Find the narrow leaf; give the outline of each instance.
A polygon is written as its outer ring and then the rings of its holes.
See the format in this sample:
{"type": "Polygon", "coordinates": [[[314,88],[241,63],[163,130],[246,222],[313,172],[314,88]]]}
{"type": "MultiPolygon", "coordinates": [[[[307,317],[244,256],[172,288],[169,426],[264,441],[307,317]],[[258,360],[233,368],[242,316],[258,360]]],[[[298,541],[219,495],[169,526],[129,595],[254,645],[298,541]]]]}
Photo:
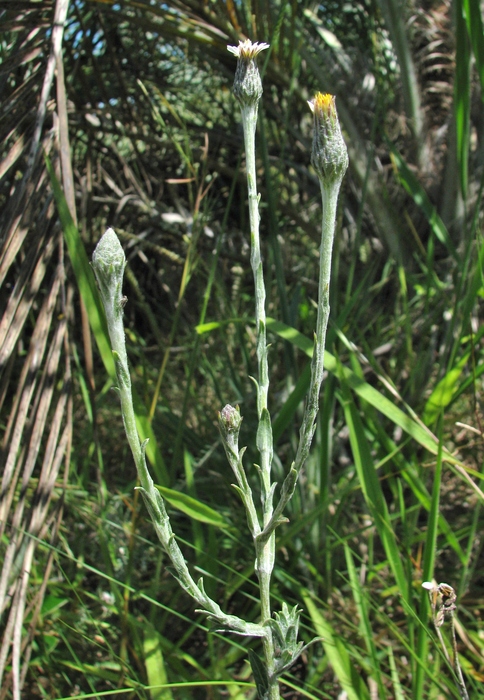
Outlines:
{"type": "MultiPolygon", "coordinates": [[[[404,431],[432,454],[437,454],[438,448],[438,441],[432,433],[406,414],[384,395],[367,383],[346,367],[341,367],[341,373],[350,388],[357,394],[404,431]]],[[[304,351],[307,356],[312,357],[313,342],[293,328],[273,319],[267,318],[267,328],[281,337],[288,340],[297,347],[304,351]]],[[[333,374],[338,375],[336,358],[325,350],[324,368],[333,374]]],[[[460,462],[449,453],[445,451],[444,459],[448,462],[456,464],[460,462]]]]}
{"type": "Polygon", "coordinates": [[[162,486],[156,485],[156,487],[162,495],[165,500],[172,506],[192,518],[198,521],[219,527],[227,527],[228,525],[222,515],[207,505],[192,497],[178,491],[162,486]]]}
{"type": "Polygon", "coordinates": [[[150,691],[151,700],[173,700],[173,696],[170,689],[161,687],[167,684],[168,680],[162,650],[160,636],[152,626],[145,622],[146,628],[144,636],[143,647],[145,662],[146,673],[149,686],[151,686],[150,691]]]}
{"type": "Polygon", "coordinates": [[[459,256],[446,227],[424,189],[395,147],[389,144],[390,152],[392,160],[396,167],[399,179],[401,183],[406,190],[412,197],[414,201],[423,211],[436,238],[442,243],[458,263],[459,261],[459,256]]]}
{"type": "Polygon", "coordinates": [[[360,674],[351,662],[351,658],[345,645],[341,639],[337,636],[331,625],[326,619],[311,597],[308,591],[303,589],[301,592],[302,597],[310,615],[313,625],[318,635],[322,638],[322,642],[329,661],[334,672],[347,696],[348,700],[369,700],[370,696],[367,688],[360,674]]]}
{"type": "MultiPolygon", "coordinates": [[[[467,193],[469,144],[470,132],[470,67],[471,55],[469,38],[463,11],[462,0],[455,0],[455,33],[456,39],[455,58],[454,107],[456,130],[457,152],[457,158],[459,169],[461,193],[465,200],[467,193]]],[[[476,18],[470,6],[474,7],[477,3],[464,0],[466,8],[466,16],[468,20],[472,17],[473,21],[469,27],[473,41],[474,53],[479,53],[479,46],[482,46],[482,36],[481,9],[477,7],[478,13],[476,18]],[[478,35],[480,30],[480,40],[478,35]]],[[[478,70],[482,85],[483,78],[484,60],[478,70]]]]}
{"type": "Polygon", "coordinates": [[[411,590],[404,571],[396,538],[384,496],[360,416],[357,410],[347,384],[343,378],[342,383],[344,413],[349,430],[349,435],[355,466],[365,499],[367,505],[380,537],[400,594],[411,604],[411,590]]]}
{"type": "Polygon", "coordinates": [[[257,654],[251,649],[248,650],[249,659],[257,689],[259,700],[268,700],[269,682],[266,669],[263,663],[257,654]]]}
{"type": "Polygon", "coordinates": [[[439,382],[433,391],[426,403],[423,415],[423,419],[427,425],[432,425],[441,413],[451,402],[459,387],[459,379],[469,359],[469,354],[466,354],[453,369],[450,370],[439,382]]]}

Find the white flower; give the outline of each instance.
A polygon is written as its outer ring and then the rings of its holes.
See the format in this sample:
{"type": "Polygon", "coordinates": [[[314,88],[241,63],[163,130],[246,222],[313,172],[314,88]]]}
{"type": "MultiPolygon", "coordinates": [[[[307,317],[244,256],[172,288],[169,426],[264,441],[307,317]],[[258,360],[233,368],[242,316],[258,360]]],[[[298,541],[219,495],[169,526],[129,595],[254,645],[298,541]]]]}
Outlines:
{"type": "Polygon", "coordinates": [[[239,46],[227,46],[227,50],[236,56],[237,58],[242,59],[250,60],[254,58],[262,51],[269,48],[269,44],[263,42],[259,43],[258,42],[252,43],[250,39],[243,41],[239,41],[239,46]]]}
{"type": "Polygon", "coordinates": [[[245,41],[240,41],[238,47],[232,46],[227,46],[228,50],[238,58],[236,70],[234,84],[233,88],[234,94],[240,104],[242,109],[257,110],[257,106],[262,94],[262,85],[260,76],[256,61],[256,56],[263,50],[270,46],[265,43],[253,43],[248,39],[245,41]]]}

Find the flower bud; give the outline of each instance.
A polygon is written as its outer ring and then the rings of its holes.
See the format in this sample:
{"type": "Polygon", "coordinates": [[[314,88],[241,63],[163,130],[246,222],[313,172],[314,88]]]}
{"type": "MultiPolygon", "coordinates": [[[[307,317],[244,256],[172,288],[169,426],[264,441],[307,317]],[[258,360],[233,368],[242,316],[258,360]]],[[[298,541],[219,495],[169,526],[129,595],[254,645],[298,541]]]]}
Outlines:
{"type": "Polygon", "coordinates": [[[97,245],[93,253],[92,260],[92,266],[98,283],[101,296],[107,317],[111,314],[117,315],[122,313],[123,302],[122,289],[124,270],[126,263],[125,255],[122,247],[116,234],[112,228],[108,228],[97,245]]]}
{"type": "Polygon", "coordinates": [[[312,101],[308,102],[314,116],[314,129],[311,162],[323,187],[341,183],[348,166],[348,154],[346,145],[342,135],[341,129],[336,110],[335,97],[328,94],[317,93],[312,101]]]}
{"type": "Polygon", "coordinates": [[[234,83],[233,88],[234,94],[242,107],[248,107],[257,105],[263,92],[261,79],[255,59],[258,54],[265,49],[269,48],[269,44],[263,43],[253,43],[248,39],[245,41],[240,41],[238,47],[234,46],[227,46],[228,51],[234,54],[238,59],[234,83]]]}
{"type": "Polygon", "coordinates": [[[234,407],[228,404],[227,404],[219,414],[219,425],[221,434],[224,441],[236,454],[238,450],[238,437],[242,420],[239,407],[234,407]]]}

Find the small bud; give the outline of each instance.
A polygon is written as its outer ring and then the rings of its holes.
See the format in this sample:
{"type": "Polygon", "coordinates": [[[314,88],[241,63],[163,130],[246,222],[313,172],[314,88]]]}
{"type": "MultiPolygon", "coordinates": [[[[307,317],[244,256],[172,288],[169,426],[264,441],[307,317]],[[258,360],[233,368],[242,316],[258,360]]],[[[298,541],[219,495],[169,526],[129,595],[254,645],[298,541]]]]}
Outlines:
{"type": "Polygon", "coordinates": [[[234,83],[233,88],[234,94],[242,107],[247,107],[257,105],[263,92],[261,79],[255,59],[258,54],[265,49],[269,48],[269,44],[263,43],[253,43],[248,39],[245,41],[240,41],[238,47],[234,46],[227,46],[228,51],[234,54],[238,59],[234,83]]]}
{"type": "Polygon", "coordinates": [[[112,228],[108,228],[97,245],[93,253],[92,260],[92,266],[98,283],[103,304],[107,315],[114,312],[117,315],[122,312],[125,302],[125,298],[122,293],[122,287],[124,270],[126,263],[125,255],[122,247],[116,234],[112,228]]]}
{"type": "Polygon", "coordinates": [[[314,117],[314,129],[311,162],[323,186],[327,185],[340,184],[348,166],[348,154],[346,145],[342,135],[341,129],[336,110],[335,97],[328,94],[317,93],[312,101],[308,102],[314,117]]]}
{"type": "Polygon", "coordinates": [[[227,404],[219,414],[219,426],[222,437],[227,446],[231,448],[236,454],[238,451],[238,437],[242,420],[239,407],[234,407],[228,404],[227,404]]]}
{"type": "Polygon", "coordinates": [[[222,409],[219,415],[220,422],[223,427],[225,432],[234,433],[239,431],[242,420],[239,407],[234,407],[228,404],[222,409]]]}

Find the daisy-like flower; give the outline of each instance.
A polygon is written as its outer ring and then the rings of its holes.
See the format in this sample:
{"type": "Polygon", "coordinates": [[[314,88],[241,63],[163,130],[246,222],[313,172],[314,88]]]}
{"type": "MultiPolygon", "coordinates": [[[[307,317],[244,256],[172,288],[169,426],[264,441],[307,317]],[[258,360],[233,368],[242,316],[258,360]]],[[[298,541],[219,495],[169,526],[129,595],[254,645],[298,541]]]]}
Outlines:
{"type": "Polygon", "coordinates": [[[260,52],[270,47],[268,43],[253,43],[248,39],[244,41],[240,41],[238,46],[227,46],[228,51],[235,55],[238,59],[233,89],[235,95],[242,107],[247,107],[256,106],[262,94],[262,84],[258,68],[255,59],[260,52]]]}
{"type": "Polygon", "coordinates": [[[314,129],[311,161],[323,186],[330,185],[341,182],[348,166],[348,154],[346,145],[343,138],[336,109],[335,96],[328,94],[317,93],[312,101],[308,102],[314,117],[314,129]]]}
{"type": "Polygon", "coordinates": [[[259,43],[258,42],[252,43],[250,39],[243,41],[239,41],[239,46],[227,46],[227,50],[232,53],[238,58],[253,59],[262,51],[269,48],[269,44],[263,42],[259,43]]]}

